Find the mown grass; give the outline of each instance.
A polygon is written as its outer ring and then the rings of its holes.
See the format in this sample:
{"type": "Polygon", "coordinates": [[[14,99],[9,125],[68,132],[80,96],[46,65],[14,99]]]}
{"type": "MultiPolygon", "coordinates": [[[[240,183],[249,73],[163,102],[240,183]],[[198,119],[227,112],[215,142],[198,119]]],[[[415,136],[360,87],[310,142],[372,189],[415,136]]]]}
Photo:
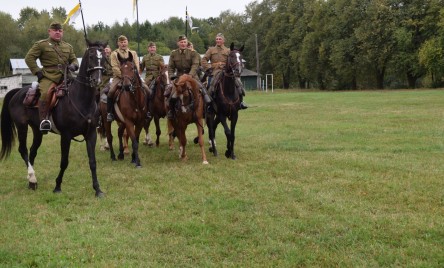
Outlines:
{"type": "MultiPolygon", "coordinates": [[[[444,116],[444,90],[417,90],[412,91],[312,92],[278,91],[274,93],[251,92],[245,100],[254,107],[241,112],[237,130],[236,149],[237,161],[228,160],[223,155],[225,143],[222,129],[217,129],[219,158],[209,156],[210,165],[202,166],[198,146],[188,143],[189,162],[179,162],[177,151],[168,151],[166,135],[162,136],[160,148],[141,148],[142,169],[135,169],[128,161],[111,162],[108,153],[97,150],[98,174],[101,185],[106,194],[105,199],[96,199],[92,188],[84,143],[72,143],[70,163],[62,185],[63,194],[52,194],[60,158],[59,137],[53,134],[46,135],[35,166],[39,182],[38,191],[27,190],[25,166],[15,147],[11,157],[0,165],[0,266],[7,267],[226,267],[296,267],[377,267],[381,266],[412,267],[444,267],[444,116]]],[[[194,137],[195,127],[189,126],[189,138],[194,137]]]]}

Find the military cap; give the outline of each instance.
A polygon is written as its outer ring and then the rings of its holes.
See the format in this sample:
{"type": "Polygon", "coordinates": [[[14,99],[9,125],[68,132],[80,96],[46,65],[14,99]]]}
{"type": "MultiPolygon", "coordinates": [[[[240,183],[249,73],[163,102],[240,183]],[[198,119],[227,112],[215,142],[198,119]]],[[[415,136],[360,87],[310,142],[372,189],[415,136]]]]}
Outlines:
{"type": "Polygon", "coordinates": [[[156,46],[157,45],[153,42],[150,42],[148,45],[148,47],[156,46]]]}
{"type": "Polygon", "coordinates": [[[224,41],[225,39],[225,38],[223,34],[221,33],[219,33],[215,36],[218,37],[219,37],[223,39],[224,41]]]}
{"type": "Polygon", "coordinates": [[[118,41],[121,41],[128,40],[126,36],[122,35],[121,34],[118,38],[118,41]]]}
{"type": "Polygon", "coordinates": [[[179,35],[178,40],[179,41],[185,40],[188,38],[184,35],[179,35]]]}
{"type": "Polygon", "coordinates": [[[60,30],[62,30],[63,29],[61,24],[58,22],[52,22],[49,27],[49,29],[60,30]]]}

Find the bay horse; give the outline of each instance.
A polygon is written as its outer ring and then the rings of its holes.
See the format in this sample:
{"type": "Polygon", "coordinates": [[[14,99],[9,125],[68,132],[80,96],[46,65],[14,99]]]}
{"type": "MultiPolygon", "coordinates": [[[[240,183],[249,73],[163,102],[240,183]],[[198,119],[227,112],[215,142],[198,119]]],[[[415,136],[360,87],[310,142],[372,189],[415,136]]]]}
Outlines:
{"type": "Polygon", "coordinates": [[[202,95],[200,92],[199,84],[193,77],[187,74],[182,74],[174,84],[175,92],[177,99],[176,106],[171,108],[175,110],[175,115],[174,119],[168,119],[169,145],[171,150],[174,146],[174,135],[178,137],[179,143],[179,158],[186,161],[188,158],[185,149],[187,142],[187,140],[185,132],[189,124],[195,123],[197,127],[198,139],[202,157],[203,164],[208,164],[204,148],[203,127],[204,103],[202,95]]]}
{"type": "MultiPolygon", "coordinates": [[[[120,68],[122,79],[119,90],[116,93],[116,100],[114,106],[114,112],[116,120],[118,124],[119,152],[118,159],[123,161],[124,157],[123,135],[125,130],[132,143],[131,163],[134,163],[138,169],[141,165],[138,151],[139,137],[145,121],[147,110],[146,95],[142,86],[142,81],[138,73],[138,70],[134,62],[132,53],[129,53],[128,58],[123,58],[118,54],[118,59],[120,64],[120,68]]],[[[109,146],[110,154],[113,161],[116,159],[112,143],[113,137],[111,131],[111,122],[106,122],[105,125],[107,139],[109,146]]]]}
{"type": "Polygon", "coordinates": [[[160,118],[164,118],[167,114],[167,110],[165,104],[165,99],[164,94],[166,86],[170,83],[170,79],[168,73],[168,65],[164,65],[162,64],[159,69],[159,75],[156,79],[156,84],[154,92],[151,93],[154,95],[149,97],[148,104],[149,110],[152,117],[147,121],[146,130],[147,134],[150,124],[153,119],[155,124],[156,130],[156,142],[155,140],[156,147],[159,147],[159,139],[161,134],[161,130],[159,122],[160,118]]]}
{"type": "Polygon", "coordinates": [[[236,156],[234,152],[235,132],[236,126],[238,119],[238,112],[240,109],[240,99],[238,91],[236,89],[236,83],[235,79],[241,75],[243,67],[241,53],[245,47],[243,46],[239,49],[235,48],[233,43],[231,43],[230,50],[225,67],[221,74],[220,79],[215,85],[215,95],[216,111],[207,111],[206,120],[209,131],[209,137],[211,145],[210,150],[216,157],[218,154],[215,142],[215,134],[218,123],[221,123],[224,128],[224,132],[227,140],[227,150],[224,152],[226,157],[235,160],[236,156]],[[227,119],[231,122],[228,128],[227,119]]]}
{"type": "MultiPolygon", "coordinates": [[[[74,138],[82,134],[85,141],[93,187],[96,197],[103,197],[105,193],[101,191],[97,177],[95,151],[97,136],[96,128],[97,124],[97,108],[96,97],[97,87],[101,80],[105,62],[104,49],[108,43],[98,42],[91,42],[87,40],[87,48],[83,56],[77,77],[72,82],[65,91],[65,96],[58,99],[58,103],[52,110],[50,119],[54,128],[50,131],[60,135],[61,156],[60,169],[56,181],[56,185],[53,192],[60,193],[63,177],[68,165],[71,140],[79,141],[74,138]]],[[[34,165],[38,150],[42,142],[43,135],[39,129],[40,122],[38,108],[25,106],[23,103],[28,87],[12,89],[6,94],[1,113],[1,134],[2,144],[0,154],[0,159],[8,158],[17,135],[19,143],[19,152],[27,167],[29,188],[35,190],[37,189],[37,178],[35,174],[34,165]],[[29,153],[27,146],[28,125],[33,131],[33,140],[29,153]]]]}

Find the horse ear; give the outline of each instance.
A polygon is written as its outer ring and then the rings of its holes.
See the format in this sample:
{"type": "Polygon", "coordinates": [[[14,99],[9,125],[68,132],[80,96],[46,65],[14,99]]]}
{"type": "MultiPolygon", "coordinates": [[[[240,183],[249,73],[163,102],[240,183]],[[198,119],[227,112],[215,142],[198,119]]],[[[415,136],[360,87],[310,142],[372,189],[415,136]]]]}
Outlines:
{"type": "Polygon", "coordinates": [[[239,52],[242,52],[244,48],[244,45],[242,45],[242,46],[239,50],[239,52]]]}
{"type": "Polygon", "coordinates": [[[234,42],[232,42],[230,46],[230,47],[231,52],[234,48],[234,42]]]}

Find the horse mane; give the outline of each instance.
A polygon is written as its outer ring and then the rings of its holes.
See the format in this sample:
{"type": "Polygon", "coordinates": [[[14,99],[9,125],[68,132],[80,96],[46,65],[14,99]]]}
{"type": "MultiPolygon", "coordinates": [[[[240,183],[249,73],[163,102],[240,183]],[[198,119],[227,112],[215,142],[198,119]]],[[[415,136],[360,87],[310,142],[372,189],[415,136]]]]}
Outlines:
{"type": "MultiPolygon", "coordinates": [[[[197,82],[191,75],[187,74],[182,74],[184,75],[181,75],[176,83],[175,83],[178,88],[183,88],[187,85],[189,85],[189,87],[193,92],[194,96],[199,96],[197,95],[199,88],[199,86],[197,82]]],[[[182,92],[178,92],[179,94],[184,93],[182,92]]]]}
{"type": "Polygon", "coordinates": [[[108,42],[106,41],[98,41],[100,40],[92,42],[90,40],[86,39],[87,47],[101,47],[105,48],[108,44],[108,42]]]}

